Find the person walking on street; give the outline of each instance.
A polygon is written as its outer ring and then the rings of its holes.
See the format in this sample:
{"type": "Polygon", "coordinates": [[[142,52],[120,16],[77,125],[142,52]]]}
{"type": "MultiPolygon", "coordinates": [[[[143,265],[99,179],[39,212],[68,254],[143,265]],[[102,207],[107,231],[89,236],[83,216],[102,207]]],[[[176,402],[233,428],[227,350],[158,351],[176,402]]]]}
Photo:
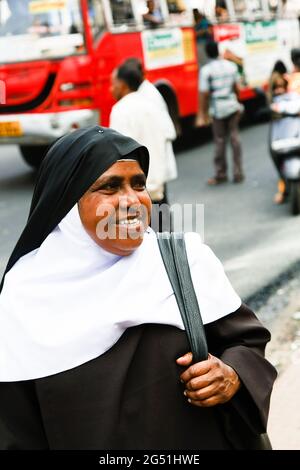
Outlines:
{"type": "Polygon", "coordinates": [[[291,75],[290,73],[289,80],[288,91],[291,92],[300,94],[300,48],[293,48],[291,52],[291,60],[293,65],[293,69],[291,75]]]}
{"type": "Polygon", "coordinates": [[[215,144],[215,156],[214,160],[215,170],[215,175],[207,181],[209,185],[216,185],[227,181],[226,141],[229,136],[233,154],[233,182],[238,183],[244,181],[244,175],[242,165],[242,152],[239,134],[238,126],[240,119],[242,107],[238,100],[238,69],[236,64],[224,59],[219,56],[218,44],[213,41],[206,44],[206,53],[211,61],[203,67],[200,73],[200,113],[196,122],[200,126],[206,125],[210,122],[209,113],[212,118],[213,133],[215,144]]]}
{"type": "Polygon", "coordinates": [[[287,69],[283,61],[279,60],[278,59],[275,63],[273,68],[271,74],[269,82],[269,98],[272,103],[273,100],[275,96],[281,95],[286,93],[287,85],[287,69]]]}
{"type": "Polygon", "coordinates": [[[147,182],[147,189],[154,205],[155,220],[159,219],[159,223],[151,226],[156,231],[169,231],[170,227],[170,213],[168,207],[168,202],[164,190],[167,179],[168,167],[168,159],[166,151],[166,142],[175,139],[176,135],[174,126],[170,118],[166,119],[167,113],[163,114],[158,107],[143,96],[138,90],[143,81],[143,77],[138,69],[129,64],[123,64],[113,72],[112,79],[112,93],[117,102],[112,109],[110,117],[110,127],[123,134],[136,140],[148,148],[150,156],[149,172],[147,182]],[[160,216],[159,211],[164,212],[165,209],[165,216],[160,216]]]}
{"type": "MultiPolygon", "coordinates": [[[[287,69],[285,65],[281,60],[277,60],[274,65],[271,74],[269,82],[269,97],[271,109],[276,113],[276,108],[278,105],[279,100],[283,99],[286,97],[288,85],[288,80],[287,69]]],[[[279,156],[277,152],[273,152],[271,148],[271,157],[279,175],[279,179],[277,185],[278,190],[274,196],[273,200],[275,204],[282,204],[286,199],[288,195],[289,191],[288,187],[288,183],[282,171],[282,156],[279,156]]],[[[277,115],[272,114],[272,118],[277,115]]],[[[278,122],[278,117],[276,118],[277,122],[278,122]]]]}
{"type": "MultiPolygon", "coordinates": [[[[178,177],[178,173],[176,160],[173,148],[173,141],[176,139],[177,135],[175,123],[177,116],[172,119],[166,102],[163,97],[154,84],[149,81],[145,76],[145,72],[141,60],[135,57],[131,57],[122,64],[131,66],[137,69],[141,75],[143,80],[137,91],[141,96],[149,102],[150,101],[159,111],[161,116],[166,124],[168,130],[167,135],[171,137],[166,139],[166,172],[165,176],[166,182],[172,181],[178,177]]],[[[167,186],[165,183],[164,188],[164,198],[167,202],[167,186]]]]}
{"type": "MultiPolygon", "coordinates": [[[[291,59],[293,66],[292,73],[288,74],[285,66],[280,60],[275,63],[271,77],[270,90],[272,100],[271,107],[274,114],[274,121],[272,124],[272,139],[276,140],[285,139],[289,137],[293,138],[299,135],[299,123],[298,119],[299,109],[300,85],[300,48],[294,48],[291,52],[291,59]]],[[[285,203],[289,195],[290,189],[289,181],[286,179],[283,168],[284,155],[273,149],[271,143],[271,157],[278,172],[280,178],[278,182],[278,190],[273,199],[275,204],[280,204],[285,203]]]]}

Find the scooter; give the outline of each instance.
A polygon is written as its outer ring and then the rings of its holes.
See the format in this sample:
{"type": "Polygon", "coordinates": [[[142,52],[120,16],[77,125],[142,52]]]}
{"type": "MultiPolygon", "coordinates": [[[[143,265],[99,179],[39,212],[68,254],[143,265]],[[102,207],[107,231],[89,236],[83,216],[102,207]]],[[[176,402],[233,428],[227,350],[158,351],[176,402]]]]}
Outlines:
{"type": "Polygon", "coordinates": [[[283,173],[289,186],[290,196],[290,203],[291,211],[292,215],[298,215],[300,212],[300,156],[290,157],[284,161],[283,166],[283,173]]]}
{"type": "Polygon", "coordinates": [[[276,102],[277,109],[272,108],[272,114],[270,138],[270,149],[274,162],[283,178],[285,182],[290,201],[290,209],[292,214],[296,215],[300,214],[300,97],[296,101],[291,95],[288,99],[285,95],[285,100],[276,102]]]}

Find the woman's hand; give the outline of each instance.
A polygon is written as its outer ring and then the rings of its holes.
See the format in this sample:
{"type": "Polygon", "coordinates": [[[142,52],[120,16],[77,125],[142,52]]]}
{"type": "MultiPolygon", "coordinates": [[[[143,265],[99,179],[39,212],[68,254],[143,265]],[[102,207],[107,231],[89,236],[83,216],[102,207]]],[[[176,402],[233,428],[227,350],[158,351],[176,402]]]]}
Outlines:
{"type": "Polygon", "coordinates": [[[229,366],[216,357],[209,354],[208,360],[192,364],[192,353],[187,353],[175,361],[181,366],[189,366],[180,376],[181,381],[186,384],[184,394],[190,403],[196,406],[203,407],[209,407],[229,401],[238,390],[241,385],[240,379],[234,369],[229,366]]]}

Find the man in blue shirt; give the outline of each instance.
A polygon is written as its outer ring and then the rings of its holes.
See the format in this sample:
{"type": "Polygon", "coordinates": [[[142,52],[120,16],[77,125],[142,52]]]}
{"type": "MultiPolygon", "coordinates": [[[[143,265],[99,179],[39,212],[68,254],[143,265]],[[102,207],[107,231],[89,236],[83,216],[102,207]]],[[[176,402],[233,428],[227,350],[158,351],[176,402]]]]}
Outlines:
{"type": "Polygon", "coordinates": [[[200,114],[198,120],[198,125],[206,125],[209,121],[209,114],[212,118],[213,134],[216,147],[214,163],[215,167],[215,175],[208,180],[208,184],[214,185],[228,181],[227,180],[226,143],[228,136],[232,147],[233,157],[233,181],[238,184],[244,180],[244,176],[242,166],[242,154],[238,128],[242,107],[238,100],[238,67],[232,62],[219,57],[218,44],[212,41],[206,44],[206,52],[210,62],[200,69],[200,114]]]}

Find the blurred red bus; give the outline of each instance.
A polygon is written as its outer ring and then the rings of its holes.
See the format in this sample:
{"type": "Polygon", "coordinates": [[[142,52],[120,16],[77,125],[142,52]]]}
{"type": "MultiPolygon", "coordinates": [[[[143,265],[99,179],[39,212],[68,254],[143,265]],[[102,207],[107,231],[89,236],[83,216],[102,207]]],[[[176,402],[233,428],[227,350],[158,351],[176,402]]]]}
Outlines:
{"type": "Polygon", "coordinates": [[[6,94],[5,103],[0,105],[0,144],[18,144],[25,160],[33,166],[38,166],[45,149],[54,140],[73,129],[99,123],[107,127],[113,100],[110,91],[110,77],[113,69],[128,57],[141,57],[146,69],[147,78],[155,83],[165,98],[171,111],[183,117],[195,114],[197,107],[197,91],[198,69],[193,26],[186,12],[177,7],[177,2],[161,0],[160,7],[163,22],[159,28],[152,28],[144,24],[143,15],[146,10],[146,0],[0,0],[0,80],[5,84],[6,94]]]}
{"type": "Polygon", "coordinates": [[[171,114],[192,122],[198,108],[198,63],[192,9],[202,6],[213,25],[214,38],[219,42],[221,53],[226,57],[237,62],[241,73],[241,98],[250,112],[255,98],[260,97],[267,84],[272,65],[276,59],[289,56],[290,47],[299,44],[299,27],[296,19],[282,19],[281,0],[227,0],[225,16],[216,16],[216,0],[155,0],[162,23],[155,28],[144,22],[143,15],[147,9],[146,0],[0,0],[0,144],[18,144],[25,160],[33,166],[38,166],[47,146],[56,139],[73,129],[94,124],[108,125],[109,116],[113,101],[110,91],[111,71],[128,57],[138,57],[143,61],[148,79],[154,83],[165,98],[171,114]]]}

